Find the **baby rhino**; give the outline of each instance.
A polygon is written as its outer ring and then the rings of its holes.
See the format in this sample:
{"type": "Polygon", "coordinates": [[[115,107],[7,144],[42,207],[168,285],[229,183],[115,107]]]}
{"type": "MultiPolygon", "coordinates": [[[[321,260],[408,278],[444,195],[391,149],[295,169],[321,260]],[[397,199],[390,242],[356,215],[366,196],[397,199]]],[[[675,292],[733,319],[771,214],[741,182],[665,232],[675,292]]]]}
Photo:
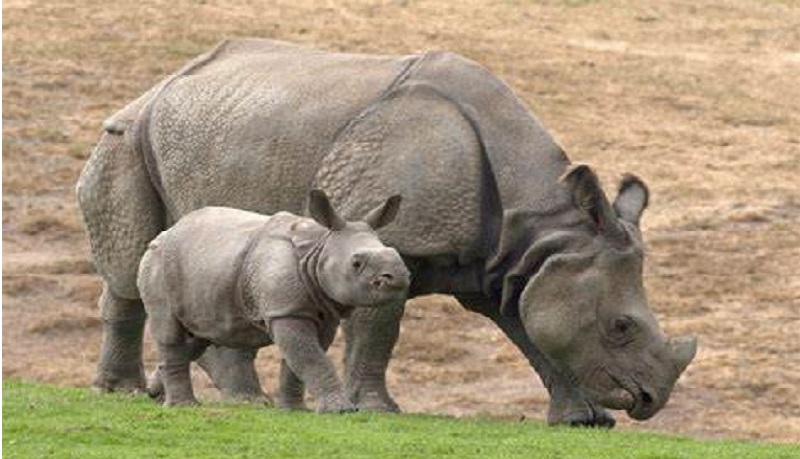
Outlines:
{"type": "Polygon", "coordinates": [[[190,364],[211,344],[237,348],[258,348],[276,343],[283,355],[278,405],[290,408],[303,408],[303,383],[317,400],[319,412],[343,412],[357,410],[347,397],[331,362],[324,354],[333,339],[340,320],[357,307],[378,307],[389,302],[403,299],[409,284],[409,273],[398,252],[381,244],[375,231],[391,222],[397,214],[401,198],[395,195],[367,214],[362,222],[346,222],[336,213],[323,191],[313,190],[309,199],[310,219],[283,212],[268,216],[229,208],[209,207],[190,213],[154,240],[141,261],[138,283],[159,355],[159,365],[153,378],[156,387],[163,387],[166,405],[196,404],[190,379],[190,364]]]}

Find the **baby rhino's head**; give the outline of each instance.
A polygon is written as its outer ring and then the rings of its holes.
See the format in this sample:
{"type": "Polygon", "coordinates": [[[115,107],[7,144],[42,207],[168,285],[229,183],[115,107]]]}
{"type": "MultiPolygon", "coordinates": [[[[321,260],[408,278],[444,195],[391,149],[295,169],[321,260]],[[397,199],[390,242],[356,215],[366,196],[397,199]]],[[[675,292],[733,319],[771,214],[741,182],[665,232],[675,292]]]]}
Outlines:
{"type": "Polygon", "coordinates": [[[334,210],[324,192],[320,190],[312,190],[309,199],[309,213],[314,220],[331,231],[324,244],[319,255],[317,267],[317,275],[320,286],[330,298],[341,304],[352,306],[378,306],[389,301],[405,298],[410,281],[409,272],[397,251],[382,244],[378,237],[376,230],[390,223],[397,216],[401,199],[399,195],[393,196],[367,214],[361,221],[347,222],[334,210]]]}

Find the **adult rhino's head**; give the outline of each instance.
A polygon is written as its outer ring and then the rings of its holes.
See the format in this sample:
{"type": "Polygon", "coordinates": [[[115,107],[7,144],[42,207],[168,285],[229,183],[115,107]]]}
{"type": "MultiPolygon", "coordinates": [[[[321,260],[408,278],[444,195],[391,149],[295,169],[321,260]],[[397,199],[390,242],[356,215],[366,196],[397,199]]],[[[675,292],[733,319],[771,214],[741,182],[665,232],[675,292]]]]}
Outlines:
{"type": "Polygon", "coordinates": [[[505,278],[502,307],[506,313],[515,306],[531,341],[559,368],[576,381],[594,402],[611,409],[625,409],[633,419],[648,419],[664,406],[677,379],[697,353],[695,337],[666,338],[648,304],[643,284],[643,249],[639,227],[640,217],[648,202],[648,190],[641,180],[629,174],[624,178],[618,195],[612,206],[606,197],[595,174],[587,166],[579,165],[569,169],[560,180],[569,190],[581,217],[576,228],[547,230],[539,236],[505,278]]]}
{"type": "Polygon", "coordinates": [[[311,217],[318,223],[330,230],[318,255],[316,266],[316,273],[320,286],[330,298],[341,304],[353,306],[378,306],[388,302],[405,298],[410,282],[410,274],[398,252],[382,244],[375,230],[391,223],[398,213],[401,200],[399,195],[392,196],[367,214],[362,221],[349,222],[344,220],[334,209],[324,191],[315,189],[310,192],[308,209],[311,217]]]}

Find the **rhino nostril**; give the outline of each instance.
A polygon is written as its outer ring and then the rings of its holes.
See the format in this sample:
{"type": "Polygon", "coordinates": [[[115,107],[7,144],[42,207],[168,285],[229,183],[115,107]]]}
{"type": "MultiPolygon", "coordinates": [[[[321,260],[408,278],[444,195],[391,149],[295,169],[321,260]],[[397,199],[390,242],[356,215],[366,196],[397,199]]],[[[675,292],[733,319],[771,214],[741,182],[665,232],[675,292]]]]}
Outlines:
{"type": "Polygon", "coordinates": [[[644,406],[648,406],[653,404],[654,400],[651,394],[645,390],[641,390],[640,397],[641,401],[644,406]]]}
{"type": "Polygon", "coordinates": [[[371,283],[375,287],[379,288],[387,286],[393,286],[394,284],[398,284],[394,275],[388,273],[384,273],[374,277],[371,283]]]}
{"type": "Polygon", "coordinates": [[[373,284],[377,286],[379,286],[387,283],[391,281],[393,277],[389,274],[383,274],[376,276],[373,280],[373,284]]]}

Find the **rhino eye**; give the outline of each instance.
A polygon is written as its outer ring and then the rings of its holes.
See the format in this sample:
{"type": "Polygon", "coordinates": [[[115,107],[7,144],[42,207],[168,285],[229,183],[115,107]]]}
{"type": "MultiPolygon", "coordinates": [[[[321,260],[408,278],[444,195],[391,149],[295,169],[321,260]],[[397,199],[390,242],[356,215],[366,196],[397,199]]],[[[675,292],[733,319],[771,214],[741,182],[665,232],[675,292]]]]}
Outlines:
{"type": "Polygon", "coordinates": [[[624,334],[628,332],[632,325],[630,320],[626,318],[619,318],[614,321],[614,332],[620,334],[624,334]]]}
{"type": "Polygon", "coordinates": [[[357,253],[352,256],[351,261],[351,265],[354,271],[359,272],[364,268],[368,259],[368,255],[364,253],[357,253]]]}
{"type": "Polygon", "coordinates": [[[632,340],[636,328],[636,324],[634,320],[626,316],[622,316],[614,319],[611,325],[611,329],[609,334],[611,339],[617,344],[622,345],[626,344],[632,340]]]}

